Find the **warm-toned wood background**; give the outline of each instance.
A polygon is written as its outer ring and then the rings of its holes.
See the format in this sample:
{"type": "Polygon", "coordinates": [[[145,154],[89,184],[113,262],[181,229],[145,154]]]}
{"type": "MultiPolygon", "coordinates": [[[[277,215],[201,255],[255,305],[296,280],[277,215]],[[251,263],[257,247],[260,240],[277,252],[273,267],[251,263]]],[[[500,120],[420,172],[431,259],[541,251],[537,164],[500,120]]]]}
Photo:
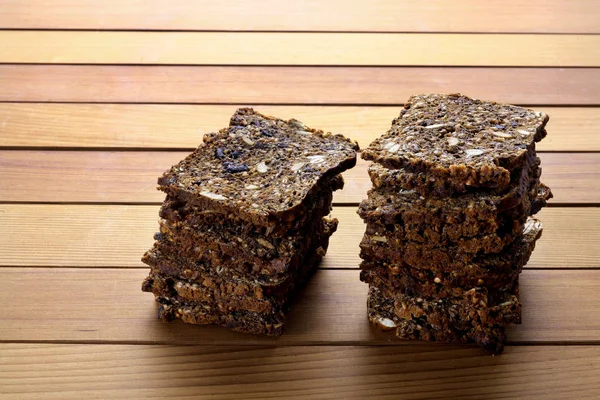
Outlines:
{"type": "Polygon", "coordinates": [[[404,398],[409,399],[600,398],[600,130],[600,3],[594,0],[466,1],[377,0],[352,2],[337,0],[275,1],[43,0],[0,0],[0,331],[0,399],[97,398],[404,398]],[[341,221],[322,266],[289,315],[289,327],[280,339],[247,336],[216,328],[158,322],[153,298],[139,289],[147,268],[138,260],[152,242],[161,195],[155,189],[156,176],[200,143],[202,134],[225,126],[231,113],[240,105],[253,105],[260,111],[286,118],[295,117],[312,126],[345,134],[365,145],[385,131],[409,94],[458,91],[477,97],[529,106],[550,113],[549,136],[539,147],[546,182],[556,193],[550,207],[540,213],[546,229],[521,279],[524,323],[509,330],[509,346],[501,357],[486,356],[477,348],[402,342],[369,326],[365,313],[366,286],[358,281],[358,244],[364,227],[354,210],[370,186],[364,161],[346,175],[347,187],[335,197],[334,215],[341,221]]]}

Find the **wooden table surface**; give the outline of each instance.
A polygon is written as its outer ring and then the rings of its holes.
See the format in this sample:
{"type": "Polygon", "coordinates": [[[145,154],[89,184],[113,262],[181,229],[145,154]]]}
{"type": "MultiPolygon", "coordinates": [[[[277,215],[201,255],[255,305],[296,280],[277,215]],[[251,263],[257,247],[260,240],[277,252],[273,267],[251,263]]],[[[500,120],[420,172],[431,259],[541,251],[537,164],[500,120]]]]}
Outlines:
{"type": "Polygon", "coordinates": [[[327,0],[281,1],[37,0],[0,0],[0,399],[165,398],[404,398],[409,399],[600,398],[600,75],[600,2],[593,0],[466,1],[327,0]],[[475,97],[525,105],[551,114],[548,137],[539,146],[544,182],[553,188],[555,199],[540,214],[546,230],[522,276],[523,324],[509,329],[509,343],[503,355],[491,358],[472,346],[452,346],[400,341],[371,327],[366,319],[366,285],[358,281],[358,244],[365,227],[354,211],[370,186],[364,161],[345,175],[347,187],[335,196],[334,215],[341,221],[325,260],[299,302],[293,305],[285,334],[279,339],[249,336],[218,328],[159,322],[153,297],[139,289],[148,269],[139,261],[157,229],[158,205],[163,198],[155,188],[158,175],[200,143],[202,134],[225,126],[236,107],[244,104],[283,118],[295,117],[312,126],[348,135],[364,146],[385,131],[409,94],[432,92],[461,92],[475,97]]]}

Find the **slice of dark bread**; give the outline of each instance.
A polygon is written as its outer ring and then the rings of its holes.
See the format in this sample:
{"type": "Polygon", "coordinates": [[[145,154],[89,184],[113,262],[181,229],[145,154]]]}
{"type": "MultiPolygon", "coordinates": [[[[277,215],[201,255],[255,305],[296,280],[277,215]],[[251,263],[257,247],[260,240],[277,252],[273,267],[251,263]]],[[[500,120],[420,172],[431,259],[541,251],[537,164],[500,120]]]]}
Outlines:
{"type": "Polygon", "coordinates": [[[383,243],[365,235],[360,245],[361,249],[361,256],[362,260],[385,262],[394,269],[409,267],[435,272],[433,280],[437,277],[441,282],[450,282],[462,286],[469,286],[473,281],[478,282],[480,278],[487,285],[495,275],[507,273],[521,267],[527,263],[535,247],[535,243],[542,233],[542,225],[540,221],[534,218],[529,218],[524,227],[523,234],[510,244],[501,253],[481,254],[462,253],[457,247],[443,247],[437,248],[408,242],[402,243],[400,247],[391,246],[387,243],[383,243]]]}
{"type": "Polygon", "coordinates": [[[527,217],[538,212],[552,195],[550,190],[544,185],[539,183],[538,174],[532,172],[533,177],[524,179],[522,184],[504,195],[477,195],[473,193],[449,198],[426,198],[412,191],[395,192],[389,189],[374,189],[368,192],[368,198],[360,204],[358,213],[367,224],[367,235],[386,243],[409,242],[421,243],[430,247],[457,246],[470,253],[484,252],[489,253],[499,252],[520,234],[527,217]]]}
{"type": "Polygon", "coordinates": [[[216,303],[220,309],[234,311],[248,311],[260,313],[277,313],[285,310],[285,306],[295,290],[305,284],[315,270],[327,250],[321,247],[311,249],[298,267],[277,283],[271,282],[266,283],[237,273],[233,269],[220,266],[216,268],[198,268],[195,264],[163,254],[153,262],[150,274],[144,281],[141,289],[146,292],[152,292],[155,296],[177,301],[183,303],[196,303],[201,304],[216,303]]]}
{"type": "Polygon", "coordinates": [[[328,242],[329,238],[336,230],[338,221],[332,218],[324,217],[316,220],[307,227],[306,231],[295,235],[275,239],[249,234],[235,236],[217,226],[210,230],[198,231],[186,230],[184,226],[173,226],[161,220],[161,229],[164,239],[159,245],[164,247],[163,243],[168,242],[183,257],[190,259],[205,258],[215,265],[222,265],[242,271],[247,271],[247,275],[264,275],[275,276],[287,273],[290,269],[294,269],[310,249],[328,242]]]}
{"type": "Polygon", "coordinates": [[[470,285],[461,286],[447,282],[442,281],[440,276],[437,276],[431,271],[412,269],[408,267],[396,269],[395,273],[381,262],[370,262],[362,261],[361,266],[362,270],[360,274],[361,281],[380,287],[387,286],[391,292],[404,294],[409,296],[442,298],[451,297],[459,297],[464,295],[464,293],[474,288],[481,288],[494,294],[509,291],[513,288],[518,278],[518,272],[523,268],[518,266],[514,268],[517,272],[510,271],[508,274],[501,276],[496,281],[488,280],[489,285],[480,284],[477,281],[470,285]],[[417,278],[416,275],[422,275],[422,278],[417,278]]]}
{"type": "Polygon", "coordinates": [[[371,143],[361,154],[364,159],[374,161],[388,168],[405,168],[410,172],[425,173],[428,179],[443,181],[446,185],[460,190],[467,186],[503,189],[510,185],[512,170],[521,168],[530,152],[535,152],[535,144],[546,136],[545,126],[549,118],[546,114],[516,106],[478,100],[459,94],[424,94],[411,97],[388,132],[371,143]]]}
{"type": "Polygon", "coordinates": [[[203,208],[227,213],[254,224],[267,227],[292,221],[302,214],[313,193],[320,190],[320,183],[339,174],[355,165],[358,148],[357,144],[340,135],[334,135],[310,128],[295,119],[287,121],[262,115],[249,108],[241,108],[234,113],[228,128],[204,136],[204,144],[179,163],[164,173],[158,181],[159,189],[171,196],[203,208]]]}
{"type": "MultiPolygon", "coordinates": [[[[414,339],[435,342],[453,344],[475,343],[488,352],[498,354],[502,352],[506,343],[505,326],[495,324],[481,324],[467,319],[460,321],[449,319],[445,316],[440,320],[433,321],[435,315],[440,316],[440,309],[432,313],[432,321],[418,317],[402,318],[396,314],[394,299],[385,295],[381,290],[374,286],[370,286],[367,301],[367,312],[369,320],[382,331],[395,331],[397,337],[404,339],[414,339]]],[[[448,311],[451,315],[455,313],[450,308],[448,311]]]]}
{"type": "Polygon", "coordinates": [[[240,281],[231,281],[219,276],[206,276],[196,282],[178,279],[151,272],[144,282],[142,287],[144,292],[152,292],[155,296],[174,300],[184,303],[201,303],[218,302],[225,310],[248,311],[262,313],[272,313],[280,311],[284,299],[265,297],[262,293],[262,288],[258,285],[240,281]]]}
{"type": "MultiPolygon", "coordinates": [[[[505,213],[503,218],[506,222],[493,232],[480,235],[454,237],[455,233],[464,231],[454,230],[454,225],[445,225],[443,229],[437,231],[426,228],[422,231],[416,231],[414,226],[410,229],[399,224],[390,224],[386,225],[375,222],[369,222],[361,245],[362,249],[371,245],[377,247],[384,246],[394,254],[399,252],[407,260],[420,259],[418,265],[429,263],[433,264],[450,262],[457,263],[468,263],[476,256],[491,255],[502,252],[520,237],[526,226],[531,212],[523,210],[539,209],[538,205],[545,203],[544,192],[545,186],[541,185],[536,198],[532,201],[526,200],[527,206],[515,209],[510,213],[505,213]]],[[[485,222],[479,224],[485,226],[485,222]]]]}
{"type": "MultiPolygon", "coordinates": [[[[200,278],[212,271],[231,271],[232,277],[244,279],[249,282],[256,282],[266,286],[277,286],[291,277],[318,248],[323,257],[328,247],[330,236],[335,232],[338,223],[337,219],[325,217],[319,223],[319,228],[315,228],[311,235],[294,238],[283,238],[278,245],[284,251],[273,246],[277,256],[267,259],[258,255],[257,250],[253,253],[241,246],[237,240],[233,239],[229,242],[211,242],[205,241],[200,247],[192,234],[180,239],[176,237],[170,240],[166,236],[156,242],[153,247],[143,256],[142,261],[152,267],[161,266],[164,274],[172,276],[179,274],[188,280],[194,277],[200,278]]],[[[261,250],[265,251],[271,250],[260,244],[261,250]]]]}
{"type": "Polygon", "coordinates": [[[319,264],[324,254],[323,249],[317,248],[310,251],[308,256],[292,278],[292,282],[283,283],[283,292],[277,294],[269,293],[273,288],[257,290],[259,285],[248,284],[232,285],[233,290],[240,290],[246,293],[238,293],[232,292],[224,288],[231,282],[225,277],[219,279],[219,288],[215,287],[210,283],[203,283],[205,290],[200,290],[200,284],[197,289],[191,283],[191,290],[188,282],[178,290],[174,286],[178,283],[175,279],[165,281],[166,287],[151,274],[144,283],[143,290],[153,292],[159,305],[158,317],[166,322],[179,319],[186,323],[197,324],[215,324],[238,332],[278,336],[282,334],[286,318],[285,314],[290,303],[294,301],[295,295],[301,287],[305,284],[319,264]]]}
{"type": "Polygon", "coordinates": [[[368,169],[368,173],[374,188],[394,192],[413,191],[422,196],[434,198],[445,198],[454,197],[471,193],[482,196],[494,196],[513,195],[523,188],[523,184],[528,180],[539,179],[541,174],[540,161],[535,152],[530,152],[526,162],[523,167],[511,171],[511,180],[509,186],[501,190],[468,186],[464,180],[462,187],[456,181],[451,185],[448,181],[433,178],[424,172],[412,172],[404,168],[394,169],[386,168],[377,163],[371,163],[368,169]]]}
{"type": "Polygon", "coordinates": [[[483,268],[475,266],[459,269],[449,272],[437,268],[433,269],[413,268],[405,264],[368,257],[360,263],[361,273],[361,280],[369,284],[374,277],[373,274],[385,281],[392,287],[398,290],[413,294],[423,290],[428,290],[432,293],[438,293],[451,294],[455,296],[473,287],[482,286],[494,289],[504,290],[510,287],[518,277],[524,265],[521,261],[526,259],[526,252],[535,247],[533,242],[530,247],[523,247],[521,251],[523,256],[514,264],[505,263],[498,265],[498,268],[483,268]]]}
{"type": "Polygon", "coordinates": [[[330,214],[334,190],[342,189],[344,182],[340,174],[325,181],[311,197],[298,217],[292,221],[283,221],[269,227],[258,226],[236,217],[235,215],[199,207],[179,200],[175,197],[167,196],[159,212],[159,216],[170,223],[185,225],[191,231],[199,231],[219,229],[227,232],[233,236],[243,236],[248,235],[266,237],[270,240],[277,240],[282,237],[289,236],[295,236],[301,232],[306,231],[307,226],[311,225],[313,221],[330,214]]]}
{"type": "Polygon", "coordinates": [[[168,298],[157,297],[159,318],[165,322],[169,322],[178,319],[186,323],[200,325],[218,325],[237,332],[271,336],[279,336],[283,333],[283,329],[285,321],[285,316],[283,312],[275,313],[260,313],[251,311],[221,310],[217,304],[213,302],[208,303],[188,302],[183,302],[168,298]]]}

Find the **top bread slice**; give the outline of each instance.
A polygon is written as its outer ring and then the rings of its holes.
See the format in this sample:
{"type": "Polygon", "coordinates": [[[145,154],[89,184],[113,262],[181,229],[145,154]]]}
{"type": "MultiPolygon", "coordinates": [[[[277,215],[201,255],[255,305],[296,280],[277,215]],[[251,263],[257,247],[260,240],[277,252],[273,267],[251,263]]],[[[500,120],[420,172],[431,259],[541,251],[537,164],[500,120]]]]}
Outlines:
{"type": "Polygon", "coordinates": [[[408,172],[425,173],[429,179],[443,180],[458,187],[470,186],[486,188],[503,189],[509,187],[512,170],[521,168],[528,158],[535,150],[535,144],[546,136],[545,126],[549,118],[546,114],[516,106],[478,100],[459,94],[424,94],[411,97],[398,117],[393,121],[391,129],[385,134],[371,143],[361,154],[364,159],[374,161],[390,169],[405,168],[408,172]]]}
{"type": "Polygon", "coordinates": [[[229,127],[204,136],[204,143],[190,155],[167,171],[158,179],[159,189],[185,202],[234,216],[260,226],[268,227],[275,224],[284,224],[301,215],[307,203],[313,200],[312,196],[325,188],[329,179],[356,165],[358,145],[341,135],[336,135],[309,128],[297,120],[286,121],[273,117],[262,115],[250,108],[240,108],[232,116],[229,127]]]}

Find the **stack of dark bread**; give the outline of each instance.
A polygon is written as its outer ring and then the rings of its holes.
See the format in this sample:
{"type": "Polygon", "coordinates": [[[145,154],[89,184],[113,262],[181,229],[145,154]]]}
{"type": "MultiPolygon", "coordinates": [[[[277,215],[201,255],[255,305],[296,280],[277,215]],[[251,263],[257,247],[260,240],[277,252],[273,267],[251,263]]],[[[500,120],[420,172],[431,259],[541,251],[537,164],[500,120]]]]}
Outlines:
{"type": "Polygon", "coordinates": [[[313,272],[327,250],[329,238],[336,229],[338,220],[329,217],[333,191],[343,188],[341,172],[355,165],[358,146],[342,136],[328,134],[307,127],[297,120],[286,121],[257,113],[245,107],[237,111],[231,118],[229,127],[203,137],[204,144],[158,179],[159,189],[168,194],[160,211],[160,232],[156,234],[154,246],[144,256],[142,260],[152,268],[142,286],[143,290],[154,294],[159,305],[159,317],[166,321],[178,319],[195,324],[216,324],[238,331],[257,334],[278,335],[282,333],[286,308],[291,297],[313,272]]]}
{"type": "Polygon", "coordinates": [[[546,136],[547,115],[516,106],[481,101],[457,94],[448,95],[429,94],[411,97],[389,131],[369,145],[361,154],[364,159],[374,161],[368,170],[373,186],[357,211],[367,226],[361,245],[361,280],[369,284],[368,315],[370,320],[384,330],[394,330],[399,338],[451,343],[476,343],[490,352],[501,353],[506,341],[505,326],[521,322],[521,304],[519,300],[519,274],[529,258],[542,231],[541,223],[533,217],[552,195],[549,188],[540,183],[540,161],[536,154],[535,144],[546,136]]]}

